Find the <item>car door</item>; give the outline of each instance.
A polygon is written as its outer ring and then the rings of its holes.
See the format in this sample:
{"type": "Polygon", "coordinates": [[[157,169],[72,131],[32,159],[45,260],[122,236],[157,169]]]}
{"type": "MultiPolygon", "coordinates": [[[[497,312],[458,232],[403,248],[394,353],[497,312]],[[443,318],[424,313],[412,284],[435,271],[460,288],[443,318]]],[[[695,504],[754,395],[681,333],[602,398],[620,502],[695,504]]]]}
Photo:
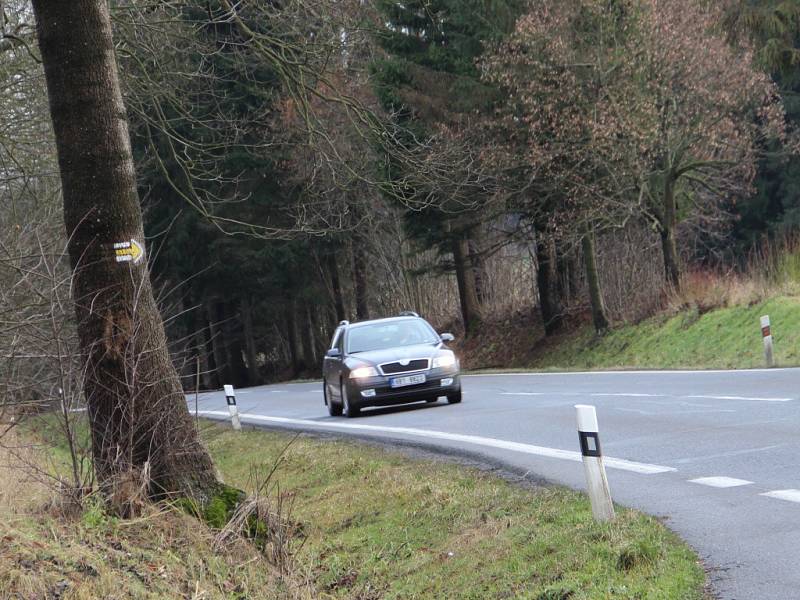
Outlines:
{"type": "Polygon", "coordinates": [[[339,356],[330,356],[330,352],[327,352],[323,363],[323,378],[326,389],[327,398],[341,403],[339,383],[341,376],[343,361],[344,335],[344,327],[338,327],[334,334],[329,350],[339,350],[339,356]]]}

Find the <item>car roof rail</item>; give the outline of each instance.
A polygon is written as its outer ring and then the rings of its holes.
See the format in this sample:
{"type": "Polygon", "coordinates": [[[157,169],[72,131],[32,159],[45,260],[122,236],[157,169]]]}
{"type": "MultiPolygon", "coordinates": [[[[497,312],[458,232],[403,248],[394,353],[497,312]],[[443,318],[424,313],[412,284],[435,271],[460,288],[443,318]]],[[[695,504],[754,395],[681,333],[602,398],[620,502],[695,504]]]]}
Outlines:
{"type": "Polygon", "coordinates": [[[350,324],[351,323],[347,320],[342,320],[341,322],[340,320],[339,326],[346,326],[350,324]]]}
{"type": "Polygon", "coordinates": [[[419,317],[419,314],[413,311],[400,311],[399,316],[419,317]]]}

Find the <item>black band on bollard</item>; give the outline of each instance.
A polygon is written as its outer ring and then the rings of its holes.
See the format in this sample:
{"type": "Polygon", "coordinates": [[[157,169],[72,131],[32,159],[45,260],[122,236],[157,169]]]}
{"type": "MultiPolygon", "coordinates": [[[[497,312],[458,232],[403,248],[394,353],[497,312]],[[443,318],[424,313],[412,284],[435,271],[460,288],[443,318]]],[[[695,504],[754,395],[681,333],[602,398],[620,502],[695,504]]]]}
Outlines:
{"type": "Polygon", "coordinates": [[[235,396],[226,396],[227,405],[229,406],[233,406],[236,405],[236,401],[235,396]]]}
{"type": "Polygon", "coordinates": [[[599,439],[599,434],[596,432],[586,432],[578,431],[579,435],[581,450],[583,456],[596,457],[602,456],[599,439]]]}

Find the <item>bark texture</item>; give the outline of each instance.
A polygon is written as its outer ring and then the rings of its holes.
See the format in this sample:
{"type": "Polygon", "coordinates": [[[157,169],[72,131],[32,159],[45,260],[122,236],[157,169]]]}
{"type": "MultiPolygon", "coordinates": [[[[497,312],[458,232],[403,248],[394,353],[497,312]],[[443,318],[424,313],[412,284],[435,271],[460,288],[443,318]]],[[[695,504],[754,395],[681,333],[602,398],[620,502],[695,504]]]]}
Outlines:
{"type": "Polygon", "coordinates": [[[205,502],[220,488],[212,461],[200,442],[184,400],[183,391],[167,349],[163,323],[153,296],[146,259],[138,263],[115,263],[113,243],[133,240],[145,244],[125,110],[118,81],[108,4],[105,0],[34,0],[39,42],[44,65],[62,180],[65,222],[74,277],[73,289],[80,343],[86,362],[85,393],[91,425],[93,461],[98,482],[105,491],[115,493],[116,482],[130,480],[131,474],[149,474],[150,495],[183,494],[205,502]]]}
{"type": "Polygon", "coordinates": [[[483,229],[479,226],[473,229],[471,238],[468,243],[470,264],[472,269],[474,278],[477,298],[481,306],[484,306],[488,299],[487,280],[487,274],[485,262],[483,254],[484,240],[483,229]]]}
{"type": "Polygon", "coordinates": [[[344,297],[339,275],[339,269],[336,253],[330,253],[327,258],[327,262],[329,274],[331,281],[331,285],[337,322],[347,319],[347,313],[344,301],[344,297]]]}
{"type": "Polygon", "coordinates": [[[224,303],[223,308],[224,313],[223,330],[224,334],[223,339],[226,359],[230,367],[231,378],[223,383],[231,383],[236,387],[246,387],[249,383],[249,373],[244,359],[245,353],[245,349],[242,342],[243,338],[242,332],[239,327],[240,319],[229,303],[224,303]]]}
{"type": "Polygon", "coordinates": [[[539,303],[545,334],[549,336],[559,331],[563,325],[563,309],[561,301],[557,259],[555,245],[552,240],[541,236],[537,243],[537,285],[539,296],[539,303]]]}
{"type": "Polygon", "coordinates": [[[594,237],[591,232],[587,232],[582,239],[582,246],[584,262],[587,278],[587,283],[589,292],[591,309],[594,328],[599,333],[605,332],[609,327],[609,321],[607,315],[607,311],[604,303],[596,261],[596,255],[594,237]]]}
{"type": "Polygon", "coordinates": [[[467,239],[461,236],[453,237],[452,250],[459,293],[460,303],[465,332],[469,335],[477,331],[481,322],[481,313],[472,266],[469,260],[469,243],[467,239]]]}
{"type": "Polygon", "coordinates": [[[243,331],[245,342],[247,362],[248,378],[250,385],[258,385],[262,382],[257,362],[257,349],[254,335],[253,314],[252,302],[250,296],[243,298],[241,307],[242,317],[243,331]]]}
{"type": "Polygon", "coordinates": [[[676,217],[676,210],[674,181],[668,176],[664,188],[664,201],[661,222],[661,229],[660,233],[661,237],[666,281],[673,286],[676,290],[680,288],[680,265],[675,237],[676,217]]]}
{"type": "Polygon", "coordinates": [[[202,357],[204,358],[205,364],[203,376],[206,389],[218,389],[222,387],[217,369],[217,364],[214,352],[214,346],[212,336],[212,329],[209,321],[204,321],[205,325],[203,332],[204,350],[202,357]]]}
{"type": "Polygon", "coordinates": [[[356,236],[353,242],[352,250],[353,258],[353,274],[357,320],[369,320],[369,315],[368,291],[367,268],[367,258],[365,250],[365,242],[360,236],[356,236]]]}
{"type": "Polygon", "coordinates": [[[285,320],[287,331],[287,337],[292,371],[291,376],[296,377],[302,371],[303,367],[301,356],[302,356],[297,334],[296,313],[296,305],[294,299],[290,299],[287,305],[285,312],[285,320]]]}
{"type": "Polygon", "coordinates": [[[227,383],[231,383],[232,377],[230,365],[228,361],[223,340],[224,334],[221,325],[224,315],[221,313],[220,304],[217,299],[213,298],[208,301],[207,306],[208,329],[210,334],[215,371],[219,387],[227,383]]]}
{"type": "Polygon", "coordinates": [[[303,357],[304,370],[309,371],[314,369],[317,361],[315,354],[314,344],[313,327],[311,324],[311,307],[307,302],[303,302],[300,312],[300,321],[301,327],[299,327],[303,357]]]}

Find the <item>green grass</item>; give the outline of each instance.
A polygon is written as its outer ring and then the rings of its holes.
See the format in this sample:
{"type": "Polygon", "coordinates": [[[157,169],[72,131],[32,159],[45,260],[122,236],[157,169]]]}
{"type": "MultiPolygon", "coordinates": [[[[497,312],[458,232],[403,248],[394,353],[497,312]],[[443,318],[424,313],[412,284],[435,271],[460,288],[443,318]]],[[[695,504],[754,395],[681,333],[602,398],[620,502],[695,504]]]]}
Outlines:
{"type": "MultiPolygon", "coordinates": [[[[557,487],[526,488],[470,468],[408,458],[373,447],[303,436],[289,444],[275,477],[290,518],[303,532],[289,577],[282,578],[244,542],[220,552],[212,549],[212,533],[176,510],[153,514],[130,523],[109,517],[92,502],[72,521],[39,511],[0,523],[0,539],[10,535],[16,545],[0,551],[0,597],[20,589],[39,592],[67,582],[68,598],[111,597],[128,598],[191,597],[201,591],[204,598],[310,597],[333,598],[467,598],[587,599],[664,599],[687,600],[703,598],[705,575],[695,553],[655,519],[620,508],[615,523],[595,524],[585,496],[557,487]]],[[[253,475],[270,469],[292,438],[287,434],[250,430],[239,433],[214,425],[206,427],[203,435],[226,482],[250,490],[259,479],[253,475]]]]}
{"type": "MultiPolygon", "coordinates": [[[[627,598],[699,598],[704,575],[693,553],[654,519],[624,509],[612,525],[595,524],[586,497],[560,488],[525,489],[475,470],[429,462],[418,462],[374,448],[339,442],[300,438],[291,445],[279,470],[282,489],[291,491],[294,500],[293,519],[302,522],[308,537],[298,560],[312,571],[315,588],[340,598],[565,598],[576,599],[627,598]]],[[[246,487],[254,458],[269,466],[288,441],[286,435],[251,431],[238,435],[215,428],[206,433],[209,446],[228,483],[246,487]]]]}
{"type": "Polygon", "coordinates": [[[670,316],[661,316],[611,330],[603,336],[597,336],[589,329],[559,337],[546,345],[533,359],[528,366],[534,369],[550,370],[559,369],[652,368],[752,368],[765,366],[759,318],[767,313],[771,319],[776,365],[781,366],[795,366],[800,364],[800,300],[792,297],[776,297],[764,302],[752,305],[716,309],[700,315],[696,308],[670,316]]]}

